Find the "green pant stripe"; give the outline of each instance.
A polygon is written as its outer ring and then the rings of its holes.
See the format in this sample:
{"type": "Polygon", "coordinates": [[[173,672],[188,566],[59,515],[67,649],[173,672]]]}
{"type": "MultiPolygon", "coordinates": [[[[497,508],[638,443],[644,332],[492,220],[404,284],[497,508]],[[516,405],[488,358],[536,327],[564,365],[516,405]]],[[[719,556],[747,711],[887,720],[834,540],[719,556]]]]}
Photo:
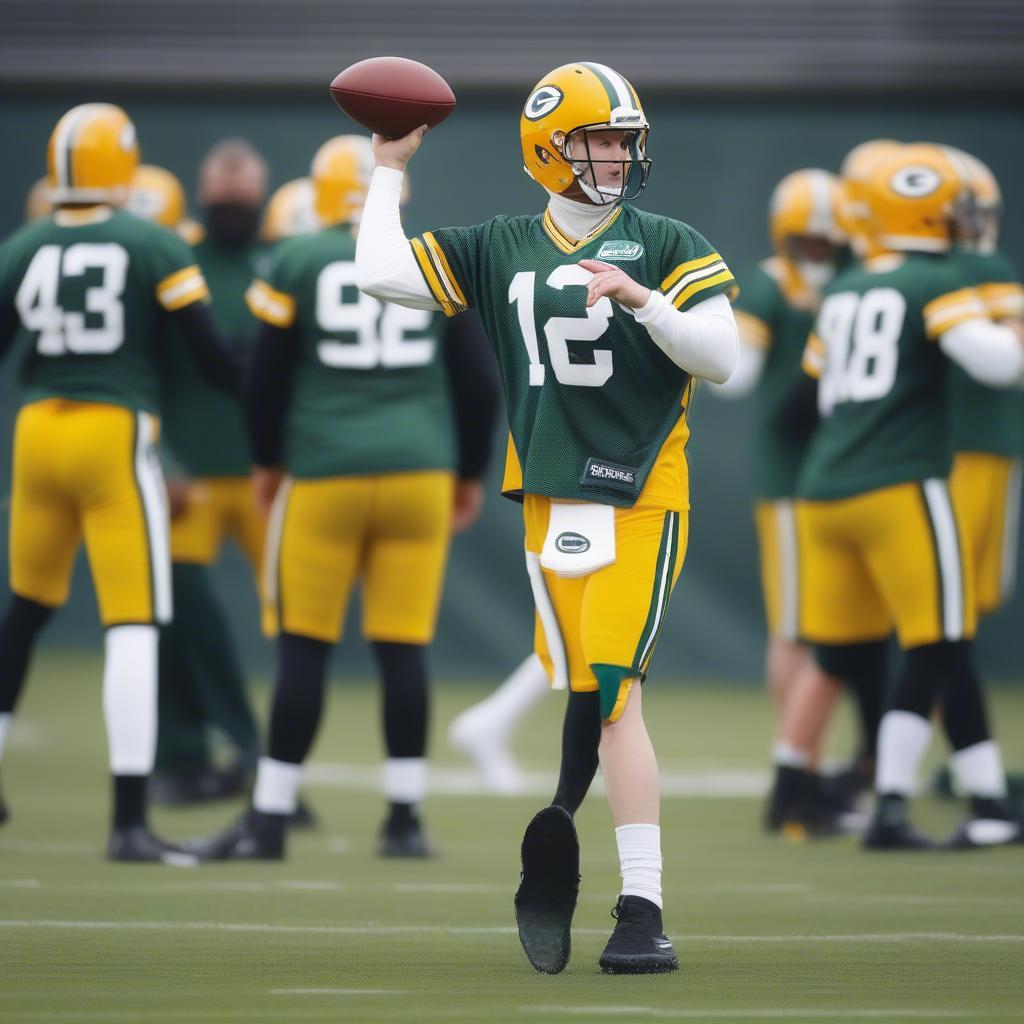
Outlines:
{"type": "Polygon", "coordinates": [[[662,612],[663,585],[666,567],[669,562],[673,540],[673,518],[676,513],[666,512],[664,517],[662,534],[656,562],[652,595],[647,618],[640,637],[633,659],[633,667],[641,668],[646,659],[648,647],[659,625],[662,612]]]}

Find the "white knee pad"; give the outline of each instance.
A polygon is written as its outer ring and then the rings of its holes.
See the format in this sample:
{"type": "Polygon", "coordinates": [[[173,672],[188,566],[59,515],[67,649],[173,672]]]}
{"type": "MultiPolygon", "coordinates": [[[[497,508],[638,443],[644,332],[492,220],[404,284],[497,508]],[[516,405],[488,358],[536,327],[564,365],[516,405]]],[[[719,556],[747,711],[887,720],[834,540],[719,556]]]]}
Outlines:
{"type": "Polygon", "coordinates": [[[110,627],[106,632],[103,704],[108,737],[110,768],[113,775],[147,775],[151,773],[155,757],[157,730],[158,628],[152,625],[125,625],[110,627]]]}

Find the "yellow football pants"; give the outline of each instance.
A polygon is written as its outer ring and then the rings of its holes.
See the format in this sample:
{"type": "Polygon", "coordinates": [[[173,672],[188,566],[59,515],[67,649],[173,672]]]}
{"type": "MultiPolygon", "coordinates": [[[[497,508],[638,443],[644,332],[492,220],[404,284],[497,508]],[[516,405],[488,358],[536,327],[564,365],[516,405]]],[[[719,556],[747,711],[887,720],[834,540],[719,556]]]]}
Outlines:
{"type": "Polygon", "coordinates": [[[427,645],[434,637],[447,556],[454,494],[454,475],[444,470],[371,476],[285,480],[271,513],[264,567],[264,628],[271,634],[279,630],[333,643],[340,639],[350,594],[357,579],[362,583],[363,633],[368,640],[427,645]]]}
{"type": "Polygon", "coordinates": [[[26,406],[19,413],[15,427],[10,534],[10,584],[16,594],[53,608],[67,601],[76,551],[83,536],[103,625],[168,622],[172,611],[166,494],[155,446],[159,428],[154,416],[117,406],[49,398],[26,406]]]}
{"type": "Polygon", "coordinates": [[[1019,537],[1022,472],[1022,460],[984,453],[957,454],[950,480],[950,488],[973,559],[978,611],[982,614],[993,612],[1009,599],[1015,588],[1019,537]]]}
{"type": "Polygon", "coordinates": [[[800,559],[800,638],[826,644],[848,644],[885,638],[894,628],[904,649],[947,640],[969,639],[977,629],[972,560],[945,480],[935,479],[887,487],[843,500],[819,502],[799,501],[796,514],[800,559]]]}
{"type": "Polygon", "coordinates": [[[787,499],[756,502],[754,512],[759,545],[762,590],[769,635],[796,642],[799,635],[799,549],[796,525],[795,503],[787,499]]]}
{"type": "Polygon", "coordinates": [[[266,530],[266,517],[256,507],[249,477],[211,477],[194,480],[190,488],[188,505],[184,512],[171,521],[171,553],[173,562],[210,565],[217,559],[225,539],[230,538],[240,547],[257,574],[261,568],[266,530]]]}
{"type": "Polygon", "coordinates": [[[525,545],[536,600],[535,649],[552,681],[565,680],[573,691],[602,691],[602,716],[614,722],[624,708],[633,679],[645,676],[665,619],[669,600],[683,563],[687,541],[688,513],[658,509],[615,509],[616,561],[584,578],[562,578],[538,565],[547,531],[552,502],[547,498],[527,493],[524,503],[525,545]],[[618,690],[607,699],[598,679],[608,676],[603,669],[612,669],[618,690]]]}

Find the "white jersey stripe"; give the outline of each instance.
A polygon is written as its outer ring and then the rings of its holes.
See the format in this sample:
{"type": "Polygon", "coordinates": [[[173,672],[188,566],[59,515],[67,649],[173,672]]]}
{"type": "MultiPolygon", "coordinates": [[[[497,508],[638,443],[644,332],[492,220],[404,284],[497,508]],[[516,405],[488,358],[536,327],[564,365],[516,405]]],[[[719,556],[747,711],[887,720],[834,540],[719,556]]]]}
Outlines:
{"type": "Polygon", "coordinates": [[[955,641],[964,639],[964,615],[962,571],[956,521],[945,480],[930,479],[923,482],[923,490],[936,541],[940,585],[942,589],[943,631],[945,640],[955,641]]]}
{"type": "Polygon", "coordinates": [[[57,189],[68,189],[74,187],[71,178],[71,153],[78,133],[95,111],[99,104],[84,104],[61,124],[54,142],[55,175],[57,189]]]}
{"type": "Polygon", "coordinates": [[[539,555],[526,549],[525,554],[526,566],[538,614],[543,629],[548,650],[553,665],[554,673],[552,688],[558,690],[569,689],[569,675],[566,651],[555,611],[547,591],[539,555]]]}
{"type": "Polygon", "coordinates": [[[635,109],[635,104],[628,85],[619,73],[605,65],[593,62],[584,65],[596,70],[607,78],[615,93],[617,101],[616,106],[635,109]]]}
{"type": "Polygon", "coordinates": [[[675,298],[687,287],[694,282],[719,273],[724,270],[728,269],[724,261],[719,260],[707,266],[684,275],[670,290],[666,295],[670,302],[674,302],[675,298]]]}
{"type": "Polygon", "coordinates": [[[1003,529],[1003,541],[1001,557],[1000,591],[1004,600],[1010,599],[1016,588],[1018,546],[1020,526],[1022,480],[1024,480],[1024,462],[1017,458],[1011,464],[1007,485],[1003,529]]]}
{"type": "Polygon", "coordinates": [[[667,593],[671,585],[672,572],[676,555],[676,519],[679,513],[669,512],[666,517],[666,528],[669,532],[661,575],[658,581],[658,592],[655,618],[649,636],[639,659],[636,667],[641,668],[645,665],[659,633],[661,622],[667,606],[667,593]]]}
{"type": "Polygon", "coordinates": [[[773,503],[776,522],[780,569],[780,628],[783,638],[790,641],[797,640],[799,632],[799,564],[796,525],[794,507],[792,501],[782,500],[773,503]]]}
{"type": "Polygon", "coordinates": [[[135,459],[135,475],[143,506],[148,538],[154,621],[161,625],[171,621],[173,610],[172,598],[169,512],[164,481],[154,447],[155,433],[153,417],[144,412],[137,412],[135,459]]]}

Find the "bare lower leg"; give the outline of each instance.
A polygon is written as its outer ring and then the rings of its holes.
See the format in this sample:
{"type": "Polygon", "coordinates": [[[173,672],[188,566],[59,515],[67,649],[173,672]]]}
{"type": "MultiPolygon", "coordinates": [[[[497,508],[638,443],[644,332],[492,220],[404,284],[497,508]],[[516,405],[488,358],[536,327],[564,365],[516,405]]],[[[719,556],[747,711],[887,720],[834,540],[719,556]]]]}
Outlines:
{"type": "Polygon", "coordinates": [[[599,750],[600,763],[605,784],[608,802],[615,827],[630,824],[659,824],[660,810],[660,787],[657,760],[643,719],[640,682],[635,679],[624,710],[617,721],[603,724],[599,750]]]}
{"type": "Polygon", "coordinates": [[[795,681],[788,698],[782,722],[781,741],[795,750],[807,752],[811,766],[816,765],[824,745],[827,729],[842,692],[841,684],[818,667],[813,658],[809,658],[804,668],[795,681]]]}
{"type": "Polygon", "coordinates": [[[810,650],[806,645],[774,635],[769,638],[766,654],[765,668],[767,684],[775,705],[776,713],[776,739],[783,739],[782,730],[784,718],[789,699],[794,689],[798,678],[811,660],[810,650]]]}

